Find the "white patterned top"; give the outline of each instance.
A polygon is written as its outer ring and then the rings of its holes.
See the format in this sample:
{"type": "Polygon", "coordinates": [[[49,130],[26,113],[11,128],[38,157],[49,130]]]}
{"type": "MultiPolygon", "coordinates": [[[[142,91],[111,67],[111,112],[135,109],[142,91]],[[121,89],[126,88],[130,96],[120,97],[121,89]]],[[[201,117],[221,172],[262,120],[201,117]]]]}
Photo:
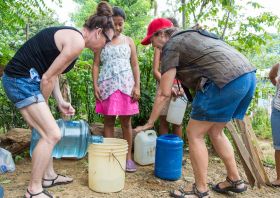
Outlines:
{"type": "MultiPolygon", "coordinates": [[[[276,92],[275,96],[273,100],[273,106],[278,110],[280,110],[280,86],[279,81],[276,85],[276,92]]],[[[280,67],[278,69],[277,76],[278,80],[280,77],[280,67]]]]}
{"type": "Polygon", "coordinates": [[[103,48],[100,55],[101,65],[101,69],[98,80],[98,85],[100,90],[100,94],[103,101],[106,99],[112,94],[116,91],[119,90],[125,94],[131,96],[133,87],[135,83],[131,66],[130,61],[131,54],[131,50],[128,42],[127,41],[126,36],[120,34],[121,38],[121,43],[116,45],[109,43],[103,48]]]}

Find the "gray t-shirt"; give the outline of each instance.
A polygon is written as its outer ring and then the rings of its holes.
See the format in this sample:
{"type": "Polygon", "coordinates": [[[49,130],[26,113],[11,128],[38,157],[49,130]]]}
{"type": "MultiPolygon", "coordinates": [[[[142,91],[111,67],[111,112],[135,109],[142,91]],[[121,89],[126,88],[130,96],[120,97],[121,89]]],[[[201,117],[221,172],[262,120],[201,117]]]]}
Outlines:
{"type": "Polygon", "coordinates": [[[222,88],[228,83],[242,75],[256,70],[247,59],[239,52],[221,40],[215,39],[202,35],[197,32],[185,32],[171,37],[170,39],[163,48],[161,60],[161,72],[162,74],[171,68],[176,67],[177,72],[176,77],[181,80],[182,84],[188,88],[196,89],[199,87],[202,77],[207,78],[215,83],[218,87],[222,88]]]}

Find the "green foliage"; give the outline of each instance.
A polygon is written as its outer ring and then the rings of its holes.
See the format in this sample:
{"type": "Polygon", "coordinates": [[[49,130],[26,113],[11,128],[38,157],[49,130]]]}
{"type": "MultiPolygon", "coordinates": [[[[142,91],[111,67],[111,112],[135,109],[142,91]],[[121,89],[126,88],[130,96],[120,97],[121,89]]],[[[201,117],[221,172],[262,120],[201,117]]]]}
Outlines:
{"type": "MultiPolygon", "coordinates": [[[[150,6],[150,1],[146,0],[134,0],[130,1],[126,0],[112,0],[108,2],[113,6],[117,6],[120,7],[125,11],[126,15],[126,21],[124,34],[125,34],[135,39],[138,38],[142,38],[146,30],[146,26],[150,20],[152,18],[149,16],[150,6]]],[[[85,21],[90,15],[94,13],[97,5],[100,1],[96,0],[76,0],[75,2],[79,3],[80,5],[79,10],[76,12],[72,14],[73,20],[78,27],[82,27],[85,21]]]]}
{"type": "MultiPolygon", "coordinates": [[[[6,0],[4,1],[0,1],[0,10],[1,8],[0,17],[0,21],[1,21],[0,25],[1,29],[9,29],[9,30],[14,28],[18,25],[24,26],[27,18],[39,19],[37,17],[42,14],[44,14],[51,11],[46,5],[44,1],[45,0],[31,0],[33,1],[27,0],[6,0]]],[[[60,3],[60,0],[51,0],[56,3],[60,3]]]]}
{"type": "Polygon", "coordinates": [[[133,126],[142,125],[146,123],[152,110],[153,105],[156,91],[156,82],[153,76],[152,67],[151,68],[152,62],[153,52],[152,48],[143,47],[140,43],[137,43],[139,66],[141,70],[141,97],[139,103],[139,105],[140,113],[133,118],[133,126]]]}
{"type": "MultiPolygon", "coordinates": [[[[208,30],[215,32],[223,38],[227,42],[236,47],[239,51],[249,53],[247,52],[260,53],[260,48],[269,40],[271,40],[271,36],[267,32],[267,27],[274,27],[279,30],[280,24],[280,19],[276,16],[269,12],[263,12],[261,5],[253,1],[248,2],[246,5],[239,4],[235,1],[231,0],[213,0],[209,1],[201,0],[194,0],[192,1],[188,1],[185,6],[186,23],[190,26],[197,23],[204,24],[208,21],[211,25],[209,27],[205,26],[208,30]],[[255,16],[250,16],[246,14],[246,10],[250,10],[251,9],[260,13],[255,16]]],[[[181,6],[180,11],[184,10],[181,6]]]]}
{"type": "Polygon", "coordinates": [[[271,34],[271,36],[272,40],[267,41],[265,45],[260,47],[260,52],[257,56],[255,52],[246,53],[248,57],[254,65],[259,69],[264,69],[269,68],[280,61],[280,36],[275,34],[271,34]]]}
{"type": "Polygon", "coordinates": [[[147,25],[151,19],[150,14],[149,16],[150,8],[150,1],[146,0],[129,0],[131,1],[125,0],[111,0],[110,2],[113,6],[117,6],[122,8],[125,11],[127,19],[126,18],[125,30],[124,34],[129,36],[133,38],[134,39],[142,39],[145,34],[147,25]]]}
{"type": "Polygon", "coordinates": [[[7,184],[12,182],[12,180],[9,180],[6,175],[0,175],[0,184],[7,184]]]}
{"type": "Polygon", "coordinates": [[[83,0],[77,1],[78,0],[74,1],[80,4],[79,7],[78,11],[74,13],[71,15],[73,20],[75,23],[77,27],[82,27],[85,21],[88,17],[94,13],[97,5],[97,2],[93,0],[83,0]]]}
{"type": "MultiPolygon", "coordinates": [[[[0,17],[0,67],[4,67],[11,58],[15,52],[24,42],[27,38],[32,36],[36,33],[41,29],[50,25],[58,24],[57,19],[54,19],[54,12],[48,8],[45,4],[43,0],[35,0],[31,1],[27,0],[16,1],[12,0],[8,0],[6,1],[0,1],[0,10],[1,8],[0,17]]],[[[59,3],[61,0],[53,0],[53,2],[59,3]]]]}
{"type": "Polygon", "coordinates": [[[252,123],[252,124],[254,131],[258,137],[260,137],[264,139],[271,139],[271,133],[270,118],[267,111],[265,109],[261,108],[257,108],[253,116],[252,123]]]}
{"type": "Polygon", "coordinates": [[[91,74],[91,69],[92,61],[90,62],[79,60],[73,70],[70,71],[72,72],[67,73],[67,77],[71,90],[72,104],[76,110],[76,113],[73,119],[84,119],[88,121],[90,123],[95,122],[99,122],[102,120],[101,117],[94,112],[95,106],[95,99],[93,93],[93,84],[91,74]]]}
{"type": "Polygon", "coordinates": [[[266,156],[264,160],[263,161],[264,165],[269,167],[274,168],[275,166],[275,161],[274,157],[270,156],[266,156]]]}

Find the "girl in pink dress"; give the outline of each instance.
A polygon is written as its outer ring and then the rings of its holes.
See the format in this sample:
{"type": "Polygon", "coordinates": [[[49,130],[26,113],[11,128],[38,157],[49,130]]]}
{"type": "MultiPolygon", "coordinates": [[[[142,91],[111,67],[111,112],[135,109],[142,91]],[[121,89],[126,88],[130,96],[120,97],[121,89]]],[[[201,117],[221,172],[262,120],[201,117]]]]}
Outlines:
{"type": "Polygon", "coordinates": [[[113,7],[113,19],[115,27],[115,35],[112,41],[106,45],[102,51],[96,53],[95,56],[93,70],[94,92],[96,99],[96,112],[100,114],[104,115],[104,137],[113,137],[114,127],[116,116],[120,118],[121,125],[124,137],[128,142],[129,147],[127,156],[126,171],[128,172],[132,172],[136,171],[136,166],[131,156],[132,138],[131,116],[139,113],[138,101],[140,97],[140,75],[135,44],[131,38],[121,34],[124,28],[125,14],[123,10],[118,7],[113,7]],[[102,65],[100,70],[100,64],[102,65]]]}

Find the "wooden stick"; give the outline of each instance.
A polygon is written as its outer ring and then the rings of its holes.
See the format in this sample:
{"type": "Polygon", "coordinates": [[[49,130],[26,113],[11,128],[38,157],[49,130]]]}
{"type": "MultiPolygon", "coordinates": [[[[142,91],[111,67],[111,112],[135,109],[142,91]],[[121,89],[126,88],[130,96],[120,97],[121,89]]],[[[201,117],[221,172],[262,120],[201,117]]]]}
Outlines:
{"type": "Polygon", "coordinates": [[[263,166],[262,162],[259,156],[259,153],[257,147],[258,147],[256,143],[257,141],[257,139],[254,140],[253,138],[252,131],[253,130],[249,120],[248,119],[244,119],[244,121],[238,121],[238,123],[242,129],[241,132],[242,133],[246,136],[249,147],[250,148],[247,148],[251,154],[253,160],[258,170],[257,170],[261,177],[260,184],[263,185],[268,184],[266,185],[271,185],[271,184],[263,166]],[[255,145],[254,143],[255,141],[255,145]]]}
{"type": "Polygon", "coordinates": [[[266,180],[265,178],[266,172],[265,174],[264,169],[262,163],[260,163],[260,159],[257,153],[256,154],[256,150],[254,147],[251,139],[246,126],[245,122],[240,120],[237,120],[238,125],[239,125],[241,130],[240,131],[241,134],[244,138],[245,145],[252,158],[253,161],[252,162],[256,168],[255,173],[257,181],[258,187],[267,185],[266,184],[266,180]]]}
{"type": "Polygon", "coordinates": [[[253,168],[250,162],[252,160],[249,153],[246,148],[239,136],[237,131],[233,123],[232,122],[228,122],[226,126],[230,133],[232,137],[238,153],[240,157],[241,161],[242,164],[246,175],[249,183],[251,186],[252,187],[255,185],[256,177],[253,173],[254,173],[253,168]]]}

